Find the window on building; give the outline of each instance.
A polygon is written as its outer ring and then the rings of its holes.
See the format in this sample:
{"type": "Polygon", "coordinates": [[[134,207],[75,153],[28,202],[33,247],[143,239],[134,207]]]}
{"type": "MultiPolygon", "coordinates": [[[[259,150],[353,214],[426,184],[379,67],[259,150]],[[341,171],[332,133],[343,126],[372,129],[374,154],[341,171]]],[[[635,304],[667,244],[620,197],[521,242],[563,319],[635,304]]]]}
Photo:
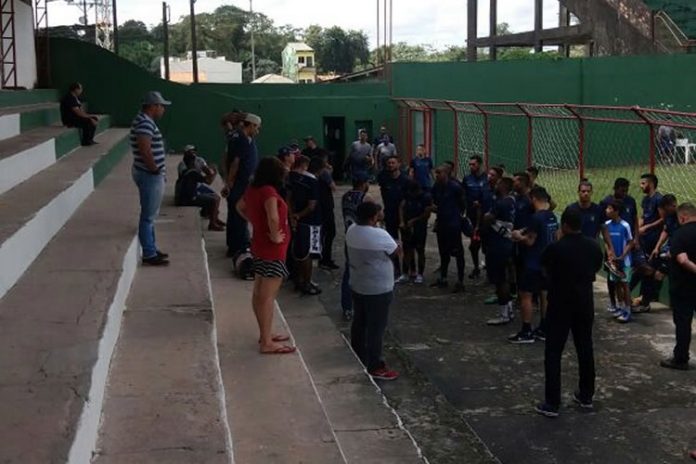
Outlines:
{"type": "Polygon", "coordinates": [[[307,67],[313,67],[313,57],[307,57],[306,59],[306,63],[307,67]]]}
{"type": "Polygon", "coordinates": [[[305,62],[305,57],[301,56],[299,57],[298,58],[298,63],[300,64],[304,64],[305,62]]]}

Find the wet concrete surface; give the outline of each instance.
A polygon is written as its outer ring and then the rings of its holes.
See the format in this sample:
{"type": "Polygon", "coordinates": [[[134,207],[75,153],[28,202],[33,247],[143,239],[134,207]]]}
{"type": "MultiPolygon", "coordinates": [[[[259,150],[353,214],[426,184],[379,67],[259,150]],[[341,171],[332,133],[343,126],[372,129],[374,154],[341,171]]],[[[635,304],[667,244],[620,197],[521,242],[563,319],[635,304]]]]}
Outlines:
{"type": "MultiPolygon", "coordinates": [[[[634,322],[624,325],[615,322],[605,310],[606,297],[601,280],[596,285],[595,353],[597,373],[597,389],[594,412],[583,412],[574,406],[571,397],[577,383],[577,365],[571,338],[568,342],[563,361],[563,402],[559,419],[546,419],[536,414],[532,407],[543,398],[543,342],[521,346],[509,344],[504,338],[519,329],[517,321],[502,327],[486,327],[485,320],[495,315],[497,307],[482,304],[493,291],[483,278],[476,281],[467,280],[465,294],[452,294],[450,290],[429,288],[436,276],[431,272],[439,265],[433,234],[428,235],[426,285],[407,284],[397,287],[395,300],[392,304],[385,353],[386,361],[403,374],[396,382],[381,383],[384,392],[431,463],[467,463],[488,462],[521,463],[666,463],[689,462],[687,451],[696,447],[696,369],[687,372],[666,370],[658,366],[659,360],[670,355],[674,340],[671,313],[665,308],[636,316],[634,322]]],[[[319,299],[340,330],[349,335],[349,325],[341,320],[339,298],[341,271],[315,270],[315,279],[325,291],[319,299]]],[[[343,230],[339,220],[335,250],[343,250],[343,230]]],[[[335,253],[335,260],[342,264],[343,252],[335,253]]],[[[472,268],[467,251],[467,274],[472,268]]],[[[453,263],[449,282],[455,280],[453,263]]]]}

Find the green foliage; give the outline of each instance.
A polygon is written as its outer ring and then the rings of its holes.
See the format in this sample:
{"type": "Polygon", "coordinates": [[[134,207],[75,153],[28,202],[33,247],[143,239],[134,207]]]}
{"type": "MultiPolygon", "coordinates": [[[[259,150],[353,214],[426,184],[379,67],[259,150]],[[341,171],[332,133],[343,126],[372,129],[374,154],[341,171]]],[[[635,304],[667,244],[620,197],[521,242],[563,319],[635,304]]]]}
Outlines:
{"type": "Polygon", "coordinates": [[[303,36],[306,43],[315,50],[315,56],[319,71],[324,72],[349,73],[354,71],[356,65],[364,65],[368,62],[370,55],[367,36],[364,32],[352,30],[346,31],[337,26],[325,29],[317,25],[310,25],[304,32],[303,36]]]}

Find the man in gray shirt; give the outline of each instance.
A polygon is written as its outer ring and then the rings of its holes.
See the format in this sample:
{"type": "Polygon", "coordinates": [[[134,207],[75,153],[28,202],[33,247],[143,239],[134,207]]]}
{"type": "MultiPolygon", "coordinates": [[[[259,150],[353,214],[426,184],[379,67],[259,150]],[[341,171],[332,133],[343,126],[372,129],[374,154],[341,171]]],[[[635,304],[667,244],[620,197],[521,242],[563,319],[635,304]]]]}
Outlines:
{"type": "Polygon", "coordinates": [[[383,218],[381,206],[371,202],[362,202],[357,209],[357,222],[349,228],[346,234],[346,243],[350,273],[349,283],[353,297],[353,320],[351,330],[351,346],[373,378],[381,380],[395,380],[399,374],[387,368],[382,359],[383,336],[388,320],[389,306],[393,298],[394,280],[392,258],[400,254],[401,248],[387,232],[376,225],[383,218]]]}
{"type": "Polygon", "coordinates": [[[379,170],[381,171],[385,169],[386,161],[389,158],[393,156],[397,156],[397,151],[395,145],[390,140],[388,136],[385,136],[381,141],[375,148],[375,162],[379,170]]]}
{"type": "Polygon", "coordinates": [[[372,162],[372,146],[368,141],[368,134],[364,129],[360,129],[359,134],[359,139],[351,144],[350,151],[344,165],[350,173],[351,178],[357,174],[367,175],[372,162]]]}

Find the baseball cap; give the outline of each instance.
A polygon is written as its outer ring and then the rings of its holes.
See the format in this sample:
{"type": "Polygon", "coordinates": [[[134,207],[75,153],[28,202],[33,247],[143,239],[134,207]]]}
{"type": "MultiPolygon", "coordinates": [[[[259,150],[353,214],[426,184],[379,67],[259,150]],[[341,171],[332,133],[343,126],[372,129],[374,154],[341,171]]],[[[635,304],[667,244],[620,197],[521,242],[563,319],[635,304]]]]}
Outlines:
{"type": "Polygon", "coordinates": [[[262,122],[262,119],[258,115],[251,113],[247,113],[244,118],[244,121],[260,126],[262,122]]]}
{"type": "Polygon", "coordinates": [[[315,141],[315,138],[311,135],[309,135],[303,138],[304,141],[315,141]]]}
{"type": "Polygon", "coordinates": [[[282,146],[284,147],[279,148],[277,152],[277,156],[279,159],[283,159],[291,154],[290,148],[286,146],[282,146]]]}
{"type": "Polygon", "coordinates": [[[299,144],[293,143],[288,146],[288,147],[291,152],[299,152],[300,150],[299,144]]]}
{"type": "Polygon", "coordinates": [[[184,147],[184,152],[195,151],[197,150],[195,145],[189,144],[184,147]]]}
{"type": "Polygon", "coordinates": [[[149,91],[144,95],[143,99],[142,104],[147,105],[162,105],[166,106],[171,105],[171,102],[166,100],[162,97],[161,93],[157,91],[149,91]]]}

